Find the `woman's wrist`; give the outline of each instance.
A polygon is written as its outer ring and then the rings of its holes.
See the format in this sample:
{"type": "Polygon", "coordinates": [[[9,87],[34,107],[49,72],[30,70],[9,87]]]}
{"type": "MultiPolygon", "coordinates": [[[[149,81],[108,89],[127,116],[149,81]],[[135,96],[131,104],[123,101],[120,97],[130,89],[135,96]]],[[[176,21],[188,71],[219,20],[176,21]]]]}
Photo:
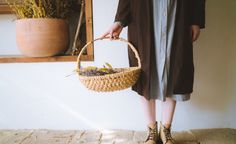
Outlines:
{"type": "Polygon", "coordinates": [[[120,21],[116,21],[113,23],[117,24],[123,28],[124,26],[124,24],[120,21]]]}

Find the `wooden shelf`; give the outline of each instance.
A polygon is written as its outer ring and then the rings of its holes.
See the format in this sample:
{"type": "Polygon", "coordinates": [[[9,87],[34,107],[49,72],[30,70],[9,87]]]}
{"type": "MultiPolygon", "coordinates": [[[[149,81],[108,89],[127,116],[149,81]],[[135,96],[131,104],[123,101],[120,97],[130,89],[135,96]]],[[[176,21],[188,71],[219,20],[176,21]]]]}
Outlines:
{"type": "MultiPolygon", "coordinates": [[[[46,62],[76,62],[77,60],[77,56],[69,56],[71,55],[65,56],[57,56],[49,57],[35,58],[31,57],[17,56],[6,56],[8,55],[1,56],[0,54],[0,63],[29,63],[46,62]]],[[[84,61],[93,61],[94,59],[93,55],[83,55],[85,56],[81,56],[81,60],[84,61]]]]}
{"type": "MultiPolygon", "coordinates": [[[[0,53],[0,64],[3,63],[28,63],[47,62],[76,62],[77,60],[77,56],[66,55],[49,57],[37,58],[21,56],[22,55],[1,55],[0,53]]],[[[92,0],[85,0],[85,11],[86,29],[86,41],[88,42],[93,40],[93,18],[92,13],[93,15],[92,8],[92,0]]],[[[94,54],[93,45],[91,45],[87,48],[87,52],[86,55],[82,55],[81,57],[81,61],[93,61],[94,59],[94,54]]],[[[4,0],[0,0],[0,14],[10,14],[14,12],[11,9],[4,0]]],[[[77,22],[76,25],[77,27],[77,22]]]]}
{"type": "Polygon", "coordinates": [[[0,14],[13,14],[13,12],[10,8],[9,6],[5,5],[0,5],[0,14]]]}

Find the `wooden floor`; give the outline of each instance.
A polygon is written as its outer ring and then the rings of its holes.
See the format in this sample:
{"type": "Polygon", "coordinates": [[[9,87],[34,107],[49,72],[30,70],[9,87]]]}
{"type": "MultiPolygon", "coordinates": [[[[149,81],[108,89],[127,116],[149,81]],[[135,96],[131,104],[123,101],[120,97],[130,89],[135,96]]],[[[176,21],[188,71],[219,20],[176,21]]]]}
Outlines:
{"type": "MultiPolygon", "coordinates": [[[[85,131],[64,131],[42,130],[0,130],[0,144],[141,144],[146,137],[146,132],[130,131],[120,130],[98,131],[91,130],[85,131]]],[[[174,132],[173,135],[174,139],[180,144],[197,144],[201,143],[206,144],[236,144],[236,130],[232,129],[212,129],[210,130],[194,130],[178,132],[174,132]]]]}

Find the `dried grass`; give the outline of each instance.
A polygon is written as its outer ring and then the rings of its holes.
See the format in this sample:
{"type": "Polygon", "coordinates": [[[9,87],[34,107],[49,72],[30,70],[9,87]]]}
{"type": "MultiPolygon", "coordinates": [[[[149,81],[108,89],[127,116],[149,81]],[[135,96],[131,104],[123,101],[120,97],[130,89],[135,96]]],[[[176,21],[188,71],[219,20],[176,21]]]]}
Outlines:
{"type": "Polygon", "coordinates": [[[7,0],[6,1],[10,6],[12,9],[16,14],[18,19],[31,18],[67,18],[69,15],[73,10],[72,6],[76,4],[76,0],[17,0],[13,2],[15,3],[11,3],[7,0]]]}

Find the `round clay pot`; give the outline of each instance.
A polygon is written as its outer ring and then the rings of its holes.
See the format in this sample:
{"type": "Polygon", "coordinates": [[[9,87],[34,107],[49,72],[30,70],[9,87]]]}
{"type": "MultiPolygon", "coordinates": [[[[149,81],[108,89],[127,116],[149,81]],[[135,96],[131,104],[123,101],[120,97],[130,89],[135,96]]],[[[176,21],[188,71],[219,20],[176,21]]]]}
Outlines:
{"type": "Polygon", "coordinates": [[[18,47],[22,53],[23,55],[31,57],[45,57],[57,55],[66,51],[68,47],[69,39],[69,27],[65,20],[61,19],[43,18],[39,18],[37,19],[24,19],[16,20],[16,38],[18,47]]]}

